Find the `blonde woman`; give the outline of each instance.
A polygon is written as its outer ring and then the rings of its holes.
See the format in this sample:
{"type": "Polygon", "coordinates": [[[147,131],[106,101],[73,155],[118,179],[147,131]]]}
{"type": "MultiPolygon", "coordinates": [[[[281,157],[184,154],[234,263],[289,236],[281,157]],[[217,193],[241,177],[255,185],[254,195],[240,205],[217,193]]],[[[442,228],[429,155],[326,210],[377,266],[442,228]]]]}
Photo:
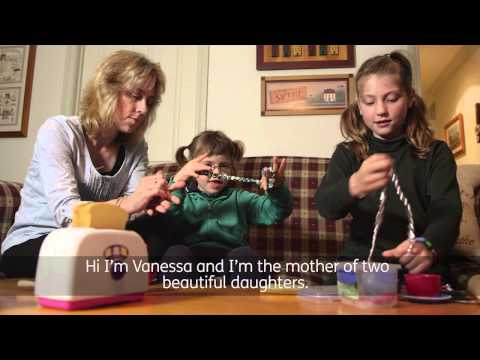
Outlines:
{"type": "MultiPolygon", "coordinates": [[[[2,271],[9,277],[34,277],[40,247],[45,237],[52,231],[58,228],[68,226],[72,220],[72,209],[79,201],[95,201],[116,204],[131,214],[145,211],[149,213],[164,213],[170,206],[171,201],[178,202],[177,198],[171,196],[162,174],[145,176],[148,164],[147,149],[144,134],[155,118],[155,112],[165,90],[165,76],[160,66],[138,53],[130,51],[118,51],[109,56],[97,69],[95,76],[86,86],[81,102],[80,116],[58,116],[50,118],[42,125],[38,132],[31,163],[28,169],[21,195],[21,204],[16,214],[14,223],[2,245],[2,271]]],[[[175,188],[184,186],[180,183],[175,188]]]]}

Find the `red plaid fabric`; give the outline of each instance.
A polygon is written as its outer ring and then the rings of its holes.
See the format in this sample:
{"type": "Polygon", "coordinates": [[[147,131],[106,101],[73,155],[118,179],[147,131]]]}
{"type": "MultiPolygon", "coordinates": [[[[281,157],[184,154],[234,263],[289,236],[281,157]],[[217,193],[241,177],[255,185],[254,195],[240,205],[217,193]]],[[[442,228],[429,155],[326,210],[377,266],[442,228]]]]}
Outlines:
{"type": "MultiPolygon", "coordinates": [[[[335,260],[350,232],[350,218],[334,221],[324,219],[318,213],[314,204],[314,194],[327,169],[329,162],[328,158],[286,157],[287,161],[285,180],[292,194],[294,203],[293,212],[283,223],[273,226],[250,226],[250,244],[261,254],[273,261],[305,261],[318,258],[328,261],[335,260]]],[[[20,190],[23,184],[12,182],[0,181],[0,245],[13,222],[15,213],[20,203],[20,190]]],[[[470,276],[480,273],[480,265],[476,262],[470,262],[463,258],[452,262],[451,267],[453,284],[460,288],[464,287],[470,276]]],[[[242,160],[237,171],[237,175],[246,177],[259,178],[263,167],[270,165],[271,157],[250,157],[242,160]]],[[[178,166],[172,162],[151,167],[151,172],[162,170],[167,177],[172,175],[178,170],[178,166]]],[[[478,221],[480,218],[480,189],[475,189],[475,209],[478,221]]],[[[317,274],[302,274],[302,276],[315,281],[331,281],[328,277],[317,274]]],[[[236,184],[250,191],[259,191],[255,184],[236,184]]]]}
{"type": "MultiPolygon", "coordinates": [[[[270,226],[259,226],[251,225],[249,239],[251,246],[261,254],[277,261],[303,261],[316,258],[335,258],[342,249],[344,240],[349,234],[350,219],[335,221],[327,220],[321,217],[315,207],[314,200],[314,195],[327,168],[330,159],[309,157],[286,157],[287,162],[285,174],[285,180],[292,194],[293,200],[293,213],[281,224],[270,226]]],[[[272,157],[246,157],[240,163],[236,175],[244,177],[259,178],[263,167],[271,165],[272,157]]],[[[161,169],[166,176],[172,176],[179,168],[172,164],[164,164],[155,167],[154,170],[161,169]]],[[[256,192],[259,188],[254,184],[237,184],[247,190],[256,192]]]]}
{"type": "Polygon", "coordinates": [[[1,181],[0,179],[0,244],[2,243],[9,229],[13,223],[15,213],[20,205],[20,191],[22,186],[21,183],[1,181]]]}
{"type": "MultiPolygon", "coordinates": [[[[282,260],[302,261],[315,258],[335,258],[342,249],[345,238],[349,233],[349,220],[330,221],[322,218],[316,209],[314,202],[314,196],[328,165],[329,159],[302,157],[286,157],[287,163],[285,174],[285,181],[291,192],[293,199],[293,213],[283,223],[273,226],[252,226],[250,230],[250,244],[261,253],[270,258],[282,260]]],[[[270,165],[272,157],[251,157],[243,159],[238,170],[238,176],[259,178],[263,167],[270,165]]]]}

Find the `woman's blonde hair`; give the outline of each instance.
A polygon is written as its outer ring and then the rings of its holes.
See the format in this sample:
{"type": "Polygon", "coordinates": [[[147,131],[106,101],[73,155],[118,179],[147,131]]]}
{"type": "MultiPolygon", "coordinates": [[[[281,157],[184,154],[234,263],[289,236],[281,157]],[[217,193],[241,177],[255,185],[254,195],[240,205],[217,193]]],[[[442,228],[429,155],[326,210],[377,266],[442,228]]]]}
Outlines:
{"type": "Polygon", "coordinates": [[[114,53],[107,58],[98,66],[94,77],[89,81],[84,90],[80,105],[80,120],[88,135],[94,136],[106,128],[113,127],[113,116],[116,110],[119,97],[122,91],[135,92],[150,80],[155,82],[153,99],[148,107],[144,120],[138,128],[131,134],[120,134],[116,141],[120,143],[136,143],[143,138],[145,131],[154,121],[157,107],[161,101],[161,97],[165,90],[166,80],[160,64],[154,63],[141,54],[133,51],[121,50],[114,53]]]}
{"type": "Polygon", "coordinates": [[[209,156],[214,155],[222,155],[227,157],[231,164],[233,170],[235,170],[238,163],[242,158],[244,153],[244,145],[240,140],[233,141],[221,131],[206,130],[196,135],[190,144],[186,146],[182,146],[178,148],[175,155],[177,163],[181,166],[185,165],[190,160],[202,154],[207,153],[209,156]],[[185,156],[185,149],[189,152],[188,157],[185,156]]]}
{"type": "MultiPolygon", "coordinates": [[[[405,133],[407,140],[415,149],[415,155],[419,158],[426,158],[430,146],[434,140],[433,133],[429,126],[426,116],[426,108],[423,99],[415,93],[412,84],[412,70],[411,65],[408,59],[398,51],[393,52],[385,55],[372,57],[362,64],[355,77],[355,86],[358,97],[360,93],[359,82],[367,76],[374,74],[387,75],[398,75],[400,86],[412,101],[412,105],[407,112],[405,126],[405,133]]],[[[360,113],[359,107],[356,101],[344,111],[341,117],[341,132],[344,138],[347,140],[346,145],[355,153],[356,157],[360,160],[367,158],[369,150],[368,139],[369,129],[365,124],[360,113]]]]}

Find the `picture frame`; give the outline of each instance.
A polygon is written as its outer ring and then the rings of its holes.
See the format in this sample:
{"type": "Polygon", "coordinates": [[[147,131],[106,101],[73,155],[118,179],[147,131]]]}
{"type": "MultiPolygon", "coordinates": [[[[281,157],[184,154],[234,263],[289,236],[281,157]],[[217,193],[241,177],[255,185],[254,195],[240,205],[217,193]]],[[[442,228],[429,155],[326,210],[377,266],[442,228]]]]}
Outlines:
{"type": "Polygon", "coordinates": [[[30,108],[36,49],[36,45],[0,45],[0,137],[26,137],[28,132],[28,123],[30,108]]]}
{"type": "Polygon", "coordinates": [[[477,143],[480,143],[480,103],[476,103],[475,105],[476,111],[476,124],[475,128],[476,138],[477,143]]]}
{"type": "Polygon", "coordinates": [[[452,152],[455,157],[463,154],[466,152],[465,143],[464,124],[463,119],[463,115],[460,113],[451,118],[453,119],[444,126],[445,140],[452,152]]]}
{"type": "Polygon", "coordinates": [[[304,69],[341,68],[355,67],[355,45],[257,45],[257,62],[256,66],[257,70],[281,70],[304,69]]]}
{"type": "Polygon", "coordinates": [[[353,74],[340,74],[336,75],[291,76],[261,77],[261,116],[294,115],[320,115],[341,114],[352,102],[354,98],[354,93],[353,74]]]}

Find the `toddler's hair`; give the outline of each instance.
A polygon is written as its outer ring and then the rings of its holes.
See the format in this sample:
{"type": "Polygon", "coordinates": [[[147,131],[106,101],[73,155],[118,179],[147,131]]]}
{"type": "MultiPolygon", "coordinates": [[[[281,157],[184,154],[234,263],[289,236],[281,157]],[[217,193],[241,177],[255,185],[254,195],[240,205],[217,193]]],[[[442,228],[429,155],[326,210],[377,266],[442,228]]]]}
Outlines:
{"type": "Polygon", "coordinates": [[[237,163],[242,159],[244,152],[244,145],[240,140],[233,141],[222,132],[218,131],[206,130],[195,136],[189,145],[179,147],[175,156],[177,163],[181,166],[185,165],[190,160],[202,154],[207,153],[209,156],[214,155],[221,155],[225,156],[230,160],[232,168],[235,169],[237,163]],[[185,156],[185,149],[189,152],[188,157],[185,156]]]}

